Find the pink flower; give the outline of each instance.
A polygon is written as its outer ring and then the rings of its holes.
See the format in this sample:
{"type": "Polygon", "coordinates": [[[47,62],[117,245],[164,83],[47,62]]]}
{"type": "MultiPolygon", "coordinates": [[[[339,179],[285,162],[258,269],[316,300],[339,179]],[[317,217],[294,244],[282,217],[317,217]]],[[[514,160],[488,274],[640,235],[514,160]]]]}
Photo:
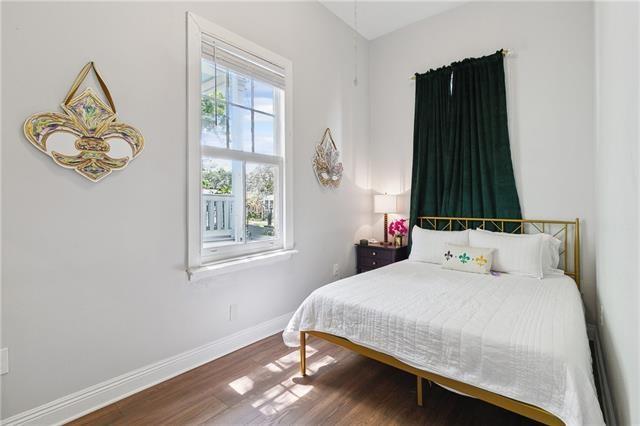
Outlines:
{"type": "Polygon", "coordinates": [[[389,226],[388,231],[391,236],[395,236],[397,234],[401,236],[403,236],[407,235],[408,231],[406,224],[407,219],[402,218],[391,222],[389,226]]]}

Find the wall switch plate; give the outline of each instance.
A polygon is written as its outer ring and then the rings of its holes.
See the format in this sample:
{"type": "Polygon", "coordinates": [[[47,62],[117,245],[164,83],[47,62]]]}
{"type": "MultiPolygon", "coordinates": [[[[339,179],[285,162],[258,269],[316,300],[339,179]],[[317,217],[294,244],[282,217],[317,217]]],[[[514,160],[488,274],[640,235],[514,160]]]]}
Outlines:
{"type": "Polygon", "coordinates": [[[339,264],[333,264],[333,275],[334,277],[338,277],[339,273],[339,264]]]}
{"type": "Polygon", "coordinates": [[[237,317],[237,304],[234,303],[229,305],[229,321],[234,321],[237,317]]]}
{"type": "Polygon", "coordinates": [[[7,374],[9,370],[8,359],[8,348],[4,348],[0,349],[0,375],[2,375],[7,374]]]}

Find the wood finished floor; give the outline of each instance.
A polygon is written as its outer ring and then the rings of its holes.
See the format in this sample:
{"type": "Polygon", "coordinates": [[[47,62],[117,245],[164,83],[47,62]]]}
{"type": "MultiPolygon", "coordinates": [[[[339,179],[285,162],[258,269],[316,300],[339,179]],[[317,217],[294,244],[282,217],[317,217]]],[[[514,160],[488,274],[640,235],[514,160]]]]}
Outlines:
{"type": "Polygon", "coordinates": [[[458,395],[436,386],[425,386],[425,407],[417,407],[415,377],[313,337],[309,338],[307,349],[309,376],[303,378],[299,374],[298,351],[287,347],[282,342],[281,335],[277,334],[108,406],[70,423],[74,425],[140,425],[233,424],[343,424],[408,425],[412,424],[443,425],[531,425],[536,423],[517,415],[474,399],[458,395]]]}

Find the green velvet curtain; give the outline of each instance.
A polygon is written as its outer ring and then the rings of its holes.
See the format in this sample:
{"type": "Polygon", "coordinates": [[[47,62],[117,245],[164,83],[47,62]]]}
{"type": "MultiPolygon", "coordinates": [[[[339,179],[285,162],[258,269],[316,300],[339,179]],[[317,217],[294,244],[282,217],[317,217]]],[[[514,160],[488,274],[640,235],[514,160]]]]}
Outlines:
{"type": "Polygon", "coordinates": [[[466,60],[416,76],[416,96],[414,126],[414,141],[410,220],[411,227],[419,216],[447,216],[493,218],[521,218],[521,211],[512,166],[508,132],[505,83],[502,53],[498,52],[489,56],[466,60]]]}

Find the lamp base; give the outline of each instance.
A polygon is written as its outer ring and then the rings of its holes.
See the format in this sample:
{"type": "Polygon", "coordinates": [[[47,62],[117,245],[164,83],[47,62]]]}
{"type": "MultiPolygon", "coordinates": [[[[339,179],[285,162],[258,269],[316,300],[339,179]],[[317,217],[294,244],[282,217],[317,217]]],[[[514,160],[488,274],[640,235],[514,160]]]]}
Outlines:
{"type": "Polygon", "coordinates": [[[386,213],[384,213],[384,242],[381,244],[385,246],[390,244],[388,240],[388,214],[386,213]]]}

